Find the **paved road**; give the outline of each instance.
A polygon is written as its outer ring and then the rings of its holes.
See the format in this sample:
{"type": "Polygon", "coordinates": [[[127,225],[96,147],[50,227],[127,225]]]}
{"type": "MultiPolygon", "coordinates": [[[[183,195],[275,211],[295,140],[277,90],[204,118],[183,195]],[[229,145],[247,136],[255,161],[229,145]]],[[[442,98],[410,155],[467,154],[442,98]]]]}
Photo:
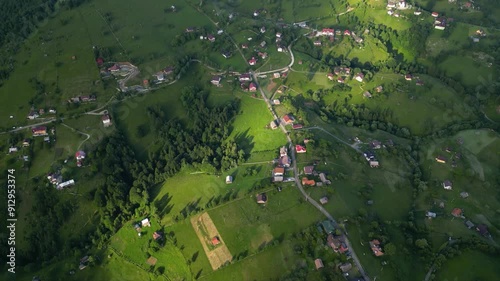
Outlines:
{"type": "MultiPolygon", "coordinates": [[[[326,210],[316,201],[309,196],[304,189],[299,179],[299,175],[297,165],[295,148],[291,139],[289,133],[281,122],[279,122],[280,128],[286,136],[292,160],[295,180],[297,186],[299,190],[308,202],[318,209],[322,213],[338,228],[338,224],[331,214],[326,210]]],[[[370,281],[369,277],[362,266],[360,261],[356,255],[352,246],[345,233],[341,234],[343,239],[350,250],[352,259],[365,281],[370,281]]],[[[256,73],[252,73],[253,79],[261,93],[262,97],[265,101],[269,110],[273,116],[275,120],[279,120],[279,119],[264,91],[259,85],[256,73]]],[[[358,147],[354,147],[334,135],[323,129],[319,127],[314,127],[311,129],[318,129],[323,131],[334,137],[343,143],[359,151],[358,147]]],[[[287,48],[289,49],[293,62],[293,54],[290,47],[287,48]]],[[[275,73],[277,70],[274,70],[275,73]]]]}
{"type": "Polygon", "coordinates": [[[15,132],[25,129],[27,129],[38,126],[54,122],[57,119],[54,117],[50,118],[48,118],[48,120],[37,123],[24,126],[19,127],[15,129],[10,130],[5,132],[1,132],[0,134],[3,134],[15,132]]]}

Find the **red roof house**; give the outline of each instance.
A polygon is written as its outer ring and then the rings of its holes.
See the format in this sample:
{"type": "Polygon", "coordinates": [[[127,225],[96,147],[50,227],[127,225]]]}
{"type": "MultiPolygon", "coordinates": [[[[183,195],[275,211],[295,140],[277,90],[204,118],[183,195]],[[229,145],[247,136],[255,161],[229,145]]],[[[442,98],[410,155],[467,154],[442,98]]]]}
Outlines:
{"type": "Polygon", "coordinates": [[[255,92],[257,89],[257,85],[253,82],[251,82],[249,86],[249,91],[251,92],[255,92]]]}
{"type": "Polygon", "coordinates": [[[334,78],[334,74],[332,73],[328,73],[327,75],[328,79],[332,81],[334,78]]]}
{"type": "Polygon", "coordinates": [[[47,128],[44,126],[37,126],[39,127],[35,127],[32,129],[32,133],[34,137],[35,136],[47,135],[47,128]]]}
{"type": "Polygon", "coordinates": [[[460,217],[462,214],[462,210],[459,208],[454,208],[451,213],[454,217],[460,217]]]}
{"type": "Polygon", "coordinates": [[[257,63],[257,60],[253,57],[248,61],[249,65],[253,66],[254,65],[257,63]]]}
{"type": "Polygon", "coordinates": [[[301,145],[296,145],[296,152],[299,153],[306,153],[306,147],[301,145]]]}
{"type": "Polygon", "coordinates": [[[84,159],[86,155],[84,151],[77,151],[75,154],[75,158],[78,160],[84,159]]]}
{"type": "Polygon", "coordinates": [[[345,30],[343,34],[347,36],[350,36],[351,34],[352,33],[348,30],[345,30]]]}
{"type": "Polygon", "coordinates": [[[301,124],[293,124],[292,127],[292,129],[302,129],[303,127],[303,125],[301,124]]]}
{"type": "Polygon", "coordinates": [[[221,243],[218,237],[216,236],[212,238],[211,241],[212,245],[213,245],[215,246],[220,244],[221,243]]]}
{"type": "Polygon", "coordinates": [[[283,120],[285,124],[292,124],[294,120],[293,119],[290,115],[286,114],[288,115],[284,115],[283,118],[283,120]]]}

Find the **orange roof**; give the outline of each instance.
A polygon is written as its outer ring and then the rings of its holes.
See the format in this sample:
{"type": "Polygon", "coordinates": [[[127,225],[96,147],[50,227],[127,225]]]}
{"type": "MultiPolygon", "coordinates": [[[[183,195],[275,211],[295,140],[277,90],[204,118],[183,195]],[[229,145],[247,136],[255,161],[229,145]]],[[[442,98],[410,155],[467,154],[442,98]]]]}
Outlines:
{"type": "Polygon", "coordinates": [[[460,216],[461,216],[462,212],[463,211],[459,208],[454,208],[451,213],[452,215],[457,217],[460,216]]]}
{"type": "Polygon", "coordinates": [[[215,236],[216,237],[213,237],[211,241],[213,245],[217,245],[221,243],[220,242],[219,238],[215,236]]]}
{"type": "Polygon", "coordinates": [[[302,179],[302,184],[304,185],[315,186],[315,184],[316,184],[314,180],[310,180],[305,177],[303,178],[302,179]]]}

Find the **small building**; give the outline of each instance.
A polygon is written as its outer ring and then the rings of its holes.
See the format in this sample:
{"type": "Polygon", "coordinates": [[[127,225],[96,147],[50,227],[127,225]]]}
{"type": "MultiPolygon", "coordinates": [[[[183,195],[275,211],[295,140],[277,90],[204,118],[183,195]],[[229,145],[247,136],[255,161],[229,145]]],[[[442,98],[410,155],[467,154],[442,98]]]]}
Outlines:
{"type": "Polygon", "coordinates": [[[417,16],[421,15],[422,12],[419,10],[415,11],[414,10],[414,15],[418,15],[417,16]]]}
{"type": "Polygon", "coordinates": [[[263,26],[260,28],[260,32],[263,33],[267,32],[266,31],[266,27],[264,26],[263,26]]]}
{"type": "Polygon", "coordinates": [[[295,146],[296,152],[297,153],[306,153],[306,147],[301,145],[297,145],[295,146]]]}
{"type": "Polygon", "coordinates": [[[354,79],[358,81],[359,82],[363,82],[364,76],[364,74],[363,73],[359,73],[355,75],[354,79]]]}
{"type": "Polygon", "coordinates": [[[281,32],[277,32],[276,35],[277,38],[281,38],[282,37],[282,33],[281,32]]]}
{"type": "Polygon", "coordinates": [[[283,116],[282,119],[284,123],[288,125],[293,123],[294,122],[294,118],[291,115],[287,114],[283,116]]]}
{"type": "Polygon", "coordinates": [[[344,78],[340,77],[338,77],[337,80],[337,82],[342,84],[346,82],[345,81],[344,78]]]}
{"type": "Polygon", "coordinates": [[[233,181],[233,177],[229,175],[227,176],[226,177],[226,184],[231,184],[233,181]]]}
{"type": "Polygon", "coordinates": [[[257,61],[258,60],[253,57],[248,61],[249,65],[253,66],[256,65],[257,61]]]}
{"type": "Polygon", "coordinates": [[[274,99],[273,102],[274,105],[280,105],[281,103],[279,99],[274,99]]]}
{"type": "Polygon", "coordinates": [[[327,77],[330,81],[333,81],[334,79],[334,74],[333,73],[329,73],[328,72],[327,77]]]}
{"type": "Polygon", "coordinates": [[[370,159],[369,164],[371,168],[375,168],[379,167],[379,162],[375,160],[371,160],[370,159]]]}
{"type": "Polygon", "coordinates": [[[293,124],[292,127],[292,129],[297,130],[298,129],[302,129],[303,127],[303,125],[301,124],[293,124]]]}
{"type": "Polygon", "coordinates": [[[215,42],[215,38],[216,39],[214,35],[210,34],[207,36],[207,39],[211,42],[215,42]]]}
{"type": "Polygon", "coordinates": [[[280,147],[280,156],[286,156],[288,151],[286,147],[284,146],[282,147],[280,147]]]}
{"type": "Polygon", "coordinates": [[[316,184],[317,183],[313,180],[309,180],[307,177],[303,177],[302,180],[302,185],[307,186],[315,186],[316,184]]]}
{"type": "Polygon", "coordinates": [[[102,124],[103,122],[104,127],[108,127],[112,125],[112,123],[109,115],[108,114],[104,114],[106,115],[103,115],[101,119],[102,119],[102,124]]]}
{"type": "Polygon", "coordinates": [[[405,80],[408,81],[412,81],[412,77],[413,78],[411,74],[406,74],[405,76],[405,80]]]}
{"type": "Polygon", "coordinates": [[[267,203],[268,199],[266,194],[265,193],[261,193],[256,196],[257,202],[259,204],[263,204],[267,203]]]}
{"type": "Polygon", "coordinates": [[[216,236],[212,238],[211,241],[212,245],[215,246],[220,244],[221,243],[219,237],[216,236]]]}
{"type": "Polygon", "coordinates": [[[319,259],[319,258],[315,260],[315,265],[317,270],[318,270],[324,267],[324,265],[321,259],[319,259]]]}
{"type": "Polygon", "coordinates": [[[351,32],[349,30],[345,30],[343,33],[343,35],[347,36],[351,36],[351,32]]]}
{"type": "Polygon", "coordinates": [[[452,182],[448,180],[445,180],[442,185],[444,186],[442,187],[446,190],[451,190],[452,188],[452,182]]]}
{"type": "Polygon", "coordinates": [[[488,230],[488,226],[484,224],[479,224],[478,226],[477,224],[476,230],[479,234],[486,237],[490,235],[488,230]]]}
{"type": "Polygon", "coordinates": [[[42,136],[47,135],[47,127],[43,126],[39,126],[32,128],[32,132],[33,136],[42,136]]]}
{"type": "Polygon", "coordinates": [[[345,273],[352,269],[352,264],[350,263],[344,263],[340,265],[339,268],[343,273],[345,273]]]}
{"type": "Polygon", "coordinates": [[[28,139],[24,139],[22,144],[24,148],[25,147],[29,147],[30,145],[30,140],[28,139]]]}
{"type": "Polygon", "coordinates": [[[77,160],[81,160],[85,159],[86,155],[85,152],[80,150],[81,151],[77,151],[75,154],[76,161],[77,160]]]}
{"type": "Polygon", "coordinates": [[[153,239],[156,240],[162,239],[162,236],[160,232],[156,231],[153,233],[153,239]]]}
{"type": "Polygon", "coordinates": [[[446,158],[442,156],[438,156],[435,158],[436,162],[441,163],[446,163],[446,158]]]}
{"type": "Polygon", "coordinates": [[[428,211],[426,214],[426,218],[427,217],[431,219],[432,218],[436,218],[436,213],[428,211]]]}
{"type": "Polygon", "coordinates": [[[317,40],[316,41],[315,40],[313,44],[315,45],[313,46],[321,46],[322,45],[321,41],[317,40]]]}
{"type": "Polygon", "coordinates": [[[305,174],[308,175],[312,175],[314,170],[314,166],[305,166],[303,169],[305,174]]]}
{"type": "Polygon", "coordinates": [[[326,197],[321,197],[323,198],[319,198],[321,199],[319,200],[322,205],[326,204],[327,202],[328,204],[328,198],[326,197]]]}
{"type": "Polygon", "coordinates": [[[284,167],[290,167],[291,161],[290,157],[287,155],[283,155],[285,156],[281,156],[279,160],[279,165],[283,166],[284,167]]]}
{"type": "Polygon", "coordinates": [[[469,193],[467,192],[461,192],[460,194],[461,198],[465,198],[469,197],[469,193]]]}
{"type": "Polygon", "coordinates": [[[151,227],[151,224],[148,218],[144,218],[146,219],[141,220],[141,226],[144,227],[151,227]]]}
{"type": "Polygon", "coordinates": [[[278,125],[276,124],[276,120],[272,120],[270,123],[270,128],[274,130],[275,129],[277,129],[278,125]]]}
{"type": "Polygon", "coordinates": [[[19,151],[18,150],[18,148],[14,146],[13,146],[9,148],[9,154],[12,153],[19,151]]]}
{"type": "Polygon", "coordinates": [[[284,52],[285,50],[283,46],[278,46],[277,49],[278,52],[284,52]]]}
{"type": "Polygon", "coordinates": [[[71,180],[66,181],[58,184],[56,187],[56,189],[61,190],[66,187],[71,186],[75,184],[75,182],[72,178],[71,180]]]}
{"type": "Polygon", "coordinates": [[[221,76],[213,76],[210,82],[214,85],[218,86],[219,84],[220,86],[221,78],[222,80],[221,76]]]}
{"type": "Polygon", "coordinates": [[[279,72],[275,72],[274,74],[273,72],[273,78],[275,78],[276,79],[281,77],[280,73],[279,72]]]}
{"type": "Polygon", "coordinates": [[[324,173],[320,173],[319,176],[321,181],[326,184],[328,185],[331,184],[331,181],[327,179],[324,173]]]}
{"type": "Polygon", "coordinates": [[[381,93],[383,90],[383,86],[380,85],[376,87],[375,90],[377,93],[381,93]]]}
{"type": "Polygon", "coordinates": [[[374,140],[370,142],[370,145],[372,149],[380,149],[382,148],[382,144],[381,142],[377,140],[374,140]]]}
{"type": "Polygon", "coordinates": [[[372,96],[370,92],[369,91],[365,91],[363,94],[364,97],[367,98],[372,98],[372,96]]]}
{"type": "Polygon", "coordinates": [[[473,223],[469,220],[468,219],[465,223],[466,227],[469,229],[471,229],[475,226],[474,223],[473,223]]]}
{"type": "Polygon", "coordinates": [[[462,209],[458,208],[454,208],[451,213],[454,217],[461,217],[463,212],[462,209]]]}
{"type": "Polygon", "coordinates": [[[375,256],[380,257],[378,256],[383,256],[384,254],[380,245],[380,241],[376,239],[373,240],[369,242],[369,243],[372,250],[375,256]]]}
{"type": "Polygon", "coordinates": [[[249,86],[249,91],[252,92],[256,92],[257,88],[257,85],[253,82],[251,82],[249,86]]]}
{"type": "Polygon", "coordinates": [[[233,54],[229,51],[224,51],[221,53],[223,57],[227,59],[231,57],[232,55],[233,54]]]}

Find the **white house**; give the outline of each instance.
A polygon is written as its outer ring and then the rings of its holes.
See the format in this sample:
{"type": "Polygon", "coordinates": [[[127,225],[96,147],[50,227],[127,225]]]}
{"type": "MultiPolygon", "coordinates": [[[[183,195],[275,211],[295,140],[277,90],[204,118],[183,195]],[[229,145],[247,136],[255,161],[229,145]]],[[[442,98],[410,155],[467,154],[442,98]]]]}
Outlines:
{"type": "Polygon", "coordinates": [[[452,188],[452,182],[448,180],[445,180],[443,183],[443,188],[446,190],[451,190],[452,188]]]}
{"type": "Polygon", "coordinates": [[[226,184],[231,184],[233,180],[232,176],[228,175],[227,177],[226,175],[226,184]]]}

